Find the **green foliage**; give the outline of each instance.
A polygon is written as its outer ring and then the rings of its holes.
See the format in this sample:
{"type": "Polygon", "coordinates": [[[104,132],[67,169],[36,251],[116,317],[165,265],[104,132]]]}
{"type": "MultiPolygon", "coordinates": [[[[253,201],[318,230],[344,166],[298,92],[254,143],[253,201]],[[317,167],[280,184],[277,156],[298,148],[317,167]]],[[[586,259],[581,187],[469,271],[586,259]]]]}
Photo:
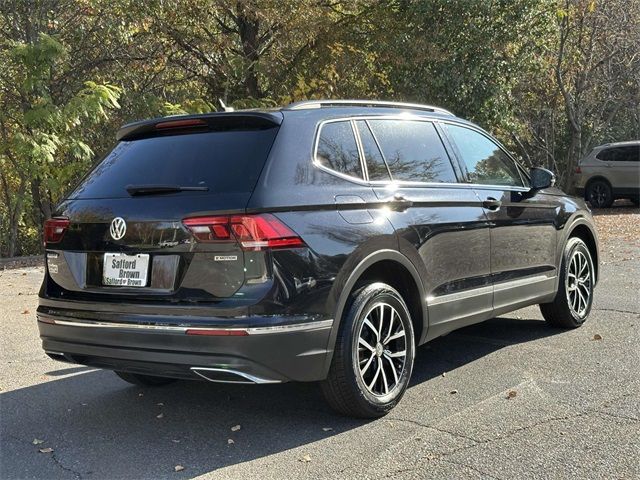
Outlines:
{"type": "Polygon", "coordinates": [[[402,100],[440,105],[491,130],[529,164],[549,166],[567,179],[577,155],[600,143],[640,136],[640,36],[640,3],[635,0],[464,0],[335,0],[229,1],[222,0],[140,1],[128,0],[32,0],[0,2],[0,255],[35,253],[40,249],[40,226],[61,198],[97,159],[113,148],[114,134],[122,124],[144,118],[221,110],[220,100],[235,108],[268,108],[307,98],[373,98],[402,100]]]}

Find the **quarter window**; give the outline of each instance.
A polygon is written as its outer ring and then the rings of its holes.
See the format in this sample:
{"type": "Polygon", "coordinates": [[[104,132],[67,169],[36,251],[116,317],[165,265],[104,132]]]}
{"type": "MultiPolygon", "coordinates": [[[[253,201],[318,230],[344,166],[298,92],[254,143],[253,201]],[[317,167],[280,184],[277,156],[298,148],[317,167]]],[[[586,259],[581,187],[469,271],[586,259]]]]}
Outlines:
{"type": "Polygon", "coordinates": [[[330,169],[343,174],[359,178],[363,178],[362,169],[360,161],[359,154],[351,122],[346,121],[328,123],[322,126],[318,143],[316,161],[320,164],[330,169]]]}
{"type": "Polygon", "coordinates": [[[440,182],[455,183],[457,180],[449,158],[433,123],[422,121],[396,120],[370,120],[368,123],[379,144],[394,181],[398,180],[422,182],[440,182]]]}
{"type": "Polygon", "coordinates": [[[485,136],[471,129],[454,125],[448,125],[447,127],[466,167],[471,183],[493,185],[524,186],[516,165],[498,145],[485,136]]]}

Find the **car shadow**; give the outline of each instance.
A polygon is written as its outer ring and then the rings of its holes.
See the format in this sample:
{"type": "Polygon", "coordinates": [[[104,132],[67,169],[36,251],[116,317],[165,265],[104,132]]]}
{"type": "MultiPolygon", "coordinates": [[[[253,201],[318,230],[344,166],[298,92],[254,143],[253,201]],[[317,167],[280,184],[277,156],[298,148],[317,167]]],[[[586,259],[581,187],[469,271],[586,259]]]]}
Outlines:
{"type": "MultiPolygon", "coordinates": [[[[71,366],[48,373],[55,378],[40,384],[0,394],[2,413],[0,420],[3,447],[0,474],[2,478],[166,478],[191,478],[224,467],[248,461],[309,444],[359,427],[368,422],[337,415],[328,409],[316,384],[290,384],[255,386],[182,381],[160,388],[141,388],[127,385],[110,372],[71,366]],[[38,453],[39,448],[54,448],[52,453],[38,453]],[[175,465],[185,465],[185,470],[175,474],[175,465]],[[33,439],[44,441],[34,446],[33,439]],[[69,376],[59,377],[66,371],[69,376]]],[[[427,383],[444,372],[460,368],[506,346],[532,341],[560,332],[549,328],[541,321],[501,317],[460,330],[419,347],[411,387],[427,383]]]]}

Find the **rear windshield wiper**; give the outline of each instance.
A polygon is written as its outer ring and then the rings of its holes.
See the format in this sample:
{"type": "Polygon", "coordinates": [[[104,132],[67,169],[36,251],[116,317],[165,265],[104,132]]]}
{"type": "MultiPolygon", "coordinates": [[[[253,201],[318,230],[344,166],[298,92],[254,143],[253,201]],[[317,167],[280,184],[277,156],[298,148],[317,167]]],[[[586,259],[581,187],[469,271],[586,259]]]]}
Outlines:
{"type": "Polygon", "coordinates": [[[149,184],[147,185],[130,185],[126,186],[127,192],[132,196],[149,195],[180,192],[185,191],[207,191],[210,189],[205,186],[186,186],[163,184],[149,184]]]}

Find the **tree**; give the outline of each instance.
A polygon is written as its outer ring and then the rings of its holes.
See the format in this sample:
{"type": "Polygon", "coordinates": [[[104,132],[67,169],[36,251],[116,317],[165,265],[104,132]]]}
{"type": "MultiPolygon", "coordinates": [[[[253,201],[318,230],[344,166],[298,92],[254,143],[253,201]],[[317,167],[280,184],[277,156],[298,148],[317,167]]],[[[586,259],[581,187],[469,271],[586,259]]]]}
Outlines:
{"type": "Polygon", "coordinates": [[[557,12],[558,39],[555,54],[555,79],[563,100],[569,139],[565,169],[566,173],[565,188],[570,192],[574,191],[574,171],[578,161],[593,145],[594,139],[599,139],[622,109],[637,110],[640,103],[640,91],[637,84],[640,73],[640,6],[635,0],[600,2],[593,0],[564,0],[557,12]]]}

